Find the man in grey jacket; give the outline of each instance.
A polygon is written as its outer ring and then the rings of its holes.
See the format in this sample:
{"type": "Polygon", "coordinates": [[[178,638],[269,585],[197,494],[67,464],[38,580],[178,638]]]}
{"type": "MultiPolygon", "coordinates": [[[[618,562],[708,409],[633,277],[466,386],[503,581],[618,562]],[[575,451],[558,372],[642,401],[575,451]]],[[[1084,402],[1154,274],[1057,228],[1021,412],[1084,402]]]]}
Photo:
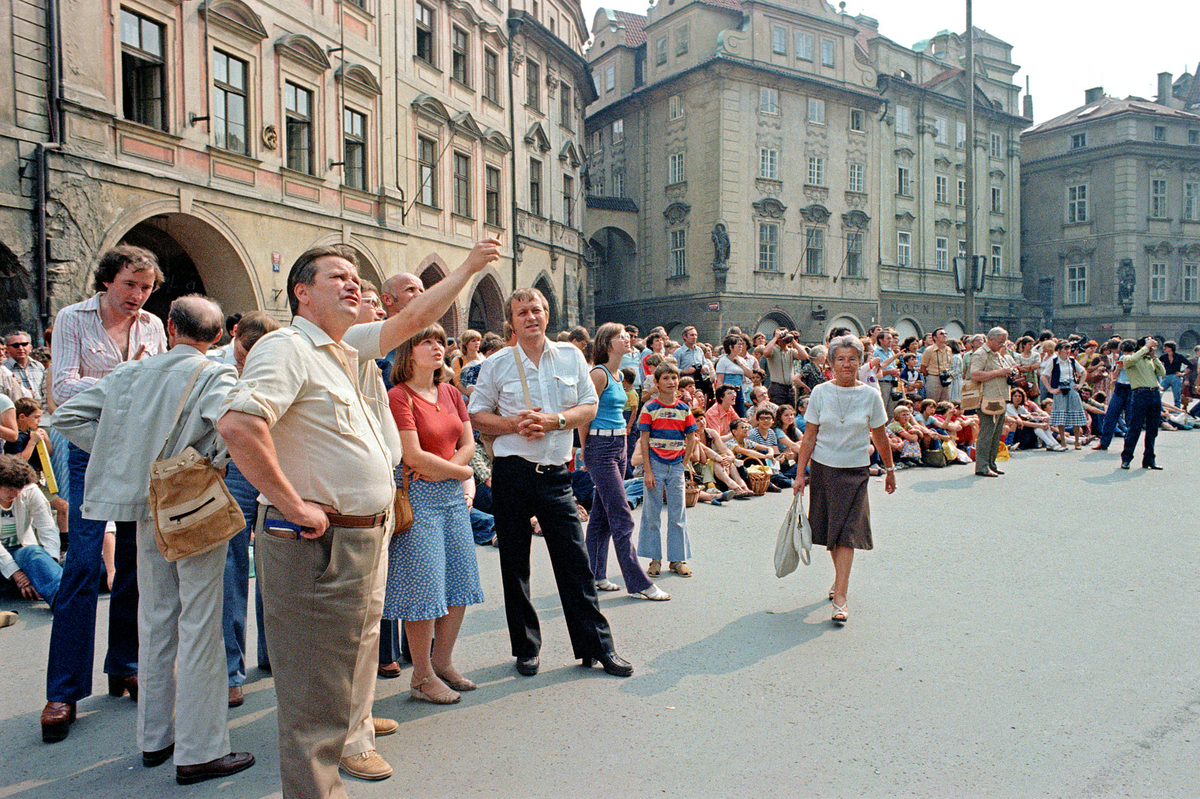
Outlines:
{"type": "Polygon", "coordinates": [[[139,669],[138,741],[144,766],[154,767],[174,757],[177,782],[187,784],[230,775],[250,767],[255,761],[249,753],[231,753],[227,721],[226,673],[221,625],[225,547],[167,563],[158,549],[149,510],[149,472],[154,460],[176,456],[189,446],[217,461],[227,460],[224,445],[214,426],[222,403],[237,381],[235,367],[206,359],[205,352],[220,338],[224,316],[216,303],[196,294],[175,299],[170,308],[167,330],[171,350],[147,359],[123,363],[107,376],[61,405],[47,423],[90,455],[85,482],[83,512],[86,517],[137,522],[139,669]],[[174,417],[186,385],[199,372],[178,419],[174,417]]]}

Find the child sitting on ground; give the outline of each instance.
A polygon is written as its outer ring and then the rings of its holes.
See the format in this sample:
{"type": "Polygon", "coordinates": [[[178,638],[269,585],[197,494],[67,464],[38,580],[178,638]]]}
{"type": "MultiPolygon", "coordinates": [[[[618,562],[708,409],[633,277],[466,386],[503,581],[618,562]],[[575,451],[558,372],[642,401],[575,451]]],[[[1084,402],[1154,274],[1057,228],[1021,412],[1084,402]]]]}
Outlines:
{"type": "Polygon", "coordinates": [[[58,561],[60,553],[60,534],[54,522],[49,504],[36,483],[36,475],[30,464],[15,455],[0,455],[0,575],[13,582],[23,598],[29,600],[44,599],[53,610],[63,571],[58,561]]]}
{"type": "Polygon", "coordinates": [[[53,446],[47,432],[39,427],[44,412],[38,401],[28,398],[22,398],[15,402],[18,436],[15,442],[5,442],[3,453],[17,456],[29,463],[36,473],[36,482],[55,513],[58,527],[65,534],[68,530],[69,507],[67,502],[57,492],[51,493],[45,484],[45,470],[51,466],[43,463],[37,451],[38,442],[44,442],[48,458],[53,452],[53,446]]]}
{"type": "Polygon", "coordinates": [[[921,465],[921,431],[914,419],[911,405],[906,400],[895,405],[893,416],[893,421],[886,426],[887,431],[901,440],[902,444],[899,450],[899,460],[906,465],[911,466],[921,465]]]}

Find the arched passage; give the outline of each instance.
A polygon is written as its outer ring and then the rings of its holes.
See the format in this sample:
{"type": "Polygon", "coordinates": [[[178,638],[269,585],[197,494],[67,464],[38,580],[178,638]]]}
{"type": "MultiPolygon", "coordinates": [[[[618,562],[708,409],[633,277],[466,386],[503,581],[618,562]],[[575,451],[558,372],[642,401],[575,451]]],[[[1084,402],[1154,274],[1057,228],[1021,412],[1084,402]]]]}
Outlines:
{"type": "Polygon", "coordinates": [[[965,332],[964,328],[960,322],[953,320],[946,323],[945,328],[948,339],[961,339],[965,332]]]}
{"type": "Polygon", "coordinates": [[[789,315],[780,310],[773,310],[764,315],[757,324],[754,333],[756,334],[761,333],[765,335],[770,339],[774,334],[776,330],[782,327],[791,330],[795,329],[795,324],[789,315]]]}
{"type": "Polygon", "coordinates": [[[593,289],[596,304],[611,304],[618,301],[631,298],[635,287],[632,281],[636,280],[636,243],[630,235],[620,228],[608,226],[599,229],[590,237],[589,242],[595,257],[596,275],[596,284],[593,289]],[[629,280],[629,286],[624,285],[629,280]]]}
{"type": "Polygon", "coordinates": [[[504,298],[497,279],[492,274],[485,274],[477,283],[470,299],[468,318],[468,328],[482,333],[489,331],[502,333],[504,318],[504,298]]]}
{"type": "Polygon", "coordinates": [[[29,277],[15,254],[4,244],[0,242],[0,319],[6,320],[6,325],[15,323],[23,318],[23,308],[32,292],[29,277]]]}
{"type": "Polygon", "coordinates": [[[543,272],[534,284],[534,288],[538,289],[546,298],[549,305],[549,321],[547,327],[547,335],[553,338],[560,329],[560,319],[558,305],[553,287],[547,275],[543,272]]]}
{"type": "Polygon", "coordinates": [[[115,240],[148,249],[156,255],[165,278],[163,286],[151,296],[144,308],[165,319],[171,302],[177,297],[191,293],[204,293],[220,303],[226,314],[259,309],[261,304],[250,275],[249,266],[242,258],[239,250],[222,231],[194,215],[179,213],[164,213],[152,216],[136,223],[115,240]]]}
{"type": "Polygon", "coordinates": [[[1178,341],[1180,354],[1188,357],[1188,351],[1200,344],[1200,334],[1193,330],[1185,330],[1179,337],[1178,341]]]}
{"type": "Polygon", "coordinates": [[[912,318],[902,318],[896,322],[895,327],[899,341],[903,341],[909,337],[921,338],[921,331],[919,326],[912,318]]]}
{"type": "Polygon", "coordinates": [[[861,336],[864,331],[862,324],[854,317],[847,315],[841,315],[832,320],[826,328],[826,337],[830,331],[840,327],[849,329],[851,334],[857,336],[861,336]]]}

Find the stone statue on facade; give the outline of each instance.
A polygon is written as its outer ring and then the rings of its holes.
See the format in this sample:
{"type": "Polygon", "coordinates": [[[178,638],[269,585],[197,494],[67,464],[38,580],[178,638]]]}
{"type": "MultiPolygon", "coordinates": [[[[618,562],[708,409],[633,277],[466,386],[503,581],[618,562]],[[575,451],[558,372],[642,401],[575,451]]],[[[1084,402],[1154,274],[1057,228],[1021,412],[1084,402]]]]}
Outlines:
{"type": "Polygon", "coordinates": [[[712,232],[712,239],[714,247],[714,261],[713,265],[714,269],[727,268],[727,263],[730,253],[730,240],[724,223],[717,223],[712,232]]]}
{"type": "Polygon", "coordinates": [[[1127,314],[1131,312],[1136,281],[1136,273],[1132,259],[1122,259],[1118,271],[1118,301],[1123,310],[1127,314]]]}

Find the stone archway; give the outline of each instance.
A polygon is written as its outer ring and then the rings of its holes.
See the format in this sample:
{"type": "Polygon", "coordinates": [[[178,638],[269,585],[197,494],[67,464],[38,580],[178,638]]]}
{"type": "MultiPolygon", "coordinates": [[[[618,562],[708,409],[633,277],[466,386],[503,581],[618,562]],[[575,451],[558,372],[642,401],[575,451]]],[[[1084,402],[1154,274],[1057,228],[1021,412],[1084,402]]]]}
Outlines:
{"type": "Polygon", "coordinates": [[[547,327],[547,335],[553,338],[561,328],[561,319],[559,311],[559,305],[557,301],[553,286],[547,275],[543,272],[538,278],[533,287],[540,291],[545,297],[549,306],[549,319],[547,327]]]}
{"type": "Polygon", "coordinates": [[[504,298],[499,283],[493,274],[485,274],[477,283],[471,295],[468,316],[468,328],[482,333],[491,331],[501,335],[505,319],[504,298]]]}
{"type": "Polygon", "coordinates": [[[766,335],[769,340],[774,334],[776,330],[782,327],[793,331],[796,327],[795,323],[790,316],[780,310],[772,310],[762,316],[756,326],[753,335],[761,333],[766,335]]]}
{"type": "MultiPolygon", "coordinates": [[[[4,319],[7,325],[16,325],[27,326],[31,331],[38,324],[35,320],[37,309],[31,306],[30,299],[33,289],[30,273],[25,270],[18,257],[4,243],[0,242],[0,319],[4,319]]],[[[34,334],[36,341],[36,330],[34,334]]]]}
{"type": "Polygon", "coordinates": [[[898,320],[893,328],[896,330],[898,340],[902,342],[910,336],[920,339],[922,334],[919,324],[911,318],[906,317],[898,320]]]}
{"type": "Polygon", "coordinates": [[[593,288],[594,305],[610,305],[624,299],[632,299],[627,296],[630,292],[621,290],[627,281],[631,290],[636,284],[636,259],[637,249],[635,241],[627,232],[618,227],[608,226],[599,229],[591,235],[588,242],[593,253],[596,279],[593,288]]]}
{"type": "Polygon", "coordinates": [[[857,336],[861,336],[864,332],[864,328],[861,322],[856,318],[847,314],[839,316],[832,320],[826,328],[826,337],[833,328],[841,327],[849,329],[851,334],[857,336]]]}
{"type": "MultiPolygon", "coordinates": [[[[415,272],[426,290],[439,282],[449,273],[449,269],[441,258],[434,253],[423,259],[415,272]]],[[[454,302],[451,306],[439,320],[448,337],[454,338],[459,335],[459,324],[458,303],[454,302]]]]}

